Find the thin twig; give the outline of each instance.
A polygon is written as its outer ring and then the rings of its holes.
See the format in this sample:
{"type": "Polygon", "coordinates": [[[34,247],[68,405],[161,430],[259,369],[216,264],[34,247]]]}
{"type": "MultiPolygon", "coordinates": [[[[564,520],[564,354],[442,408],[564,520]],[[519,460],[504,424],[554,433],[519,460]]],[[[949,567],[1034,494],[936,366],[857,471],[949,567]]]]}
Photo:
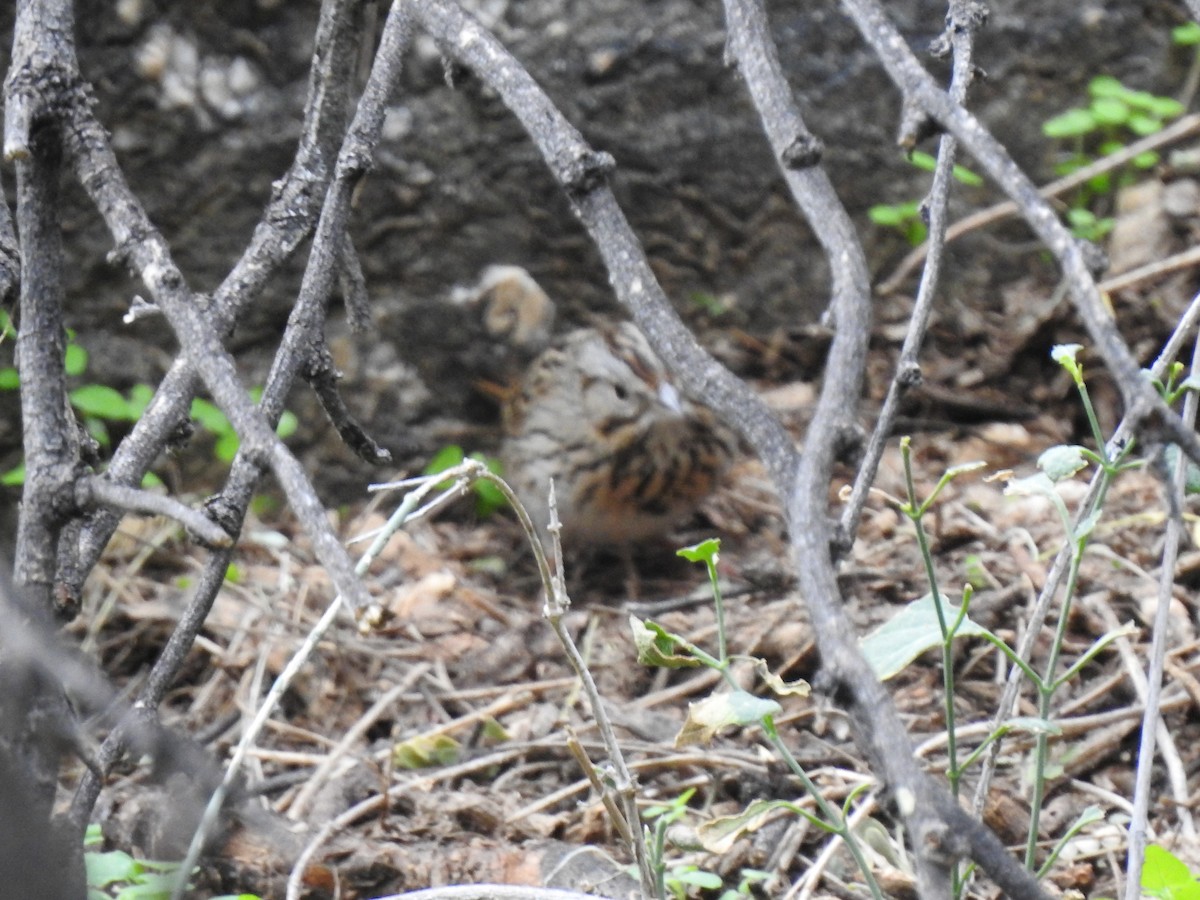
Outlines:
{"type": "MultiPolygon", "coordinates": [[[[1159,709],[1166,646],[1169,630],[1178,547],[1184,532],[1182,513],[1182,500],[1188,476],[1188,462],[1182,453],[1177,453],[1175,468],[1169,479],[1164,479],[1170,515],[1167,522],[1150,653],[1145,680],[1145,699],[1146,709],[1142,723],[1133,802],[1134,810],[1129,827],[1129,850],[1127,859],[1126,900],[1137,900],[1141,893],[1141,874],[1147,838],[1147,823],[1157,733],[1166,730],[1159,709]]],[[[1199,404],[1195,391],[1187,391],[1182,417],[1185,423],[1194,427],[1199,404]]],[[[1200,365],[1200,339],[1194,343],[1190,371],[1194,373],[1200,365]]],[[[1189,815],[1183,818],[1184,832],[1194,839],[1195,831],[1189,815]]],[[[1186,810],[1186,797],[1180,810],[1186,810]]],[[[1184,794],[1188,794],[1185,777],[1184,794]]]]}
{"type": "Polygon", "coordinates": [[[203,514],[168,496],[112,483],[96,477],[79,482],[77,487],[80,506],[96,503],[131,512],[163,516],[178,521],[201,540],[211,547],[223,548],[231,546],[233,540],[227,532],[203,514]]]}
{"type": "Polygon", "coordinates": [[[1156,280],[1177,271],[1200,265],[1200,247],[1193,247],[1164,259],[1155,261],[1104,280],[1098,284],[1098,289],[1103,293],[1114,293],[1148,281],[1156,280]]]}
{"type": "Polygon", "coordinates": [[[299,820],[307,813],[309,804],[316,795],[329,781],[338,762],[349,753],[351,748],[381,716],[390,711],[399,698],[427,673],[431,667],[429,663],[420,663],[409,669],[402,680],[384,693],[352,725],[306,780],[288,808],[288,817],[293,820],[299,820]]]}
{"type": "MultiPolygon", "coordinates": [[[[893,377],[890,384],[840,520],[842,550],[847,552],[853,543],[870,487],[874,482],[886,443],[890,437],[902,396],[920,383],[922,376],[918,357],[927,329],[938,287],[945,247],[949,196],[957,147],[955,138],[948,134],[941,137],[932,185],[926,203],[929,213],[928,261],[923,270],[917,296],[893,377]]],[[[982,22],[978,15],[972,15],[961,0],[956,0],[947,19],[946,37],[953,53],[953,66],[950,93],[956,102],[964,104],[974,68],[972,54],[975,31],[982,22]]]]}

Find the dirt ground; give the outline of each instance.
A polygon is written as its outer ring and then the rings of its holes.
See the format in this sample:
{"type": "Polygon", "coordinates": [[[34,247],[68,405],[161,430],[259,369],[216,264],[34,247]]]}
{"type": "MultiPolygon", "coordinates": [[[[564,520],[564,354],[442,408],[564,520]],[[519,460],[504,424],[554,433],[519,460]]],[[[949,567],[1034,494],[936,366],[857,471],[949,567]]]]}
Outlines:
{"type": "MultiPolygon", "coordinates": [[[[535,568],[515,521],[502,513],[480,520],[463,500],[452,511],[397,533],[367,576],[370,590],[393,615],[388,627],[364,637],[344,615],[304,666],[248,756],[241,798],[197,878],[197,896],[245,890],[276,898],[304,847],[314,850],[302,874],[309,896],[370,897],[431,885],[473,882],[544,884],[628,896],[628,859],[597,796],[567,746],[573,734],[597,765],[604,762],[592,715],[542,613],[535,568]]],[[[711,693],[718,679],[706,670],[655,671],[637,664],[627,616],[631,610],[712,651],[716,643],[713,605],[703,568],[676,558],[673,548],[718,536],[730,651],[764,658],[785,679],[812,678],[818,655],[793,583],[777,503],[757,462],[747,457],[694,519],[661,545],[638,548],[632,562],[598,552],[568,560],[573,607],[567,619],[616,724],[644,805],[668,804],[690,791],[686,814],[670,830],[667,857],[681,892],[691,866],[717,874],[730,891],[767,872],[745,897],[850,896],[858,877],[846,853],[798,816],[778,814],[716,854],[700,848],[696,828],[762,797],[812,804],[754,728],[724,731],[707,747],[674,745],[688,705],[711,693]]],[[[1043,449],[1079,438],[1079,405],[1065,376],[1046,360],[1046,347],[1073,334],[1069,314],[1048,299],[1054,287],[1032,285],[975,315],[1004,340],[971,341],[969,315],[933,329],[926,386],[908,406],[917,489],[927,493],[947,468],[978,460],[987,466],[952,481],[926,520],[941,589],[954,598],[968,581],[975,587],[971,618],[1014,643],[1064,536],[1058,515],[1046,498],[1006,497],[1002,470],[1031,475],[1043,449]]],[[[1066,632],[1064,659],[1070,663],[1102,635],[1128,622],[1134,630],[1088,664],[1057,696],[1050,785],[1039,834],[1046,851],[1088,806],[1097,806],[1101,817],[1070,842],[1049,876],[1053,888],[1113,897],[1119,890],[1140,716],[1139,670],[1146,655],[1164,527],[1164,493],[1152,472],[1142,468],[1118,479],[1087,554],[1066,632]]],[[[164,721],[223,759],[331,598],[330,585],[288,515],[266,503],[244,533],[236,564],[182,680],[163,709],[164,721]]],[[[199,560],[172,526],[153,520],[127,523],[92,583],[75,635],[118,681],[133,689],[179,616],[199,560]]],[[[866,633],[929,590],[913,530],[890,501],[905,490],[899,454],[893,441],[840,580],[854,620],[866,633]]],[[[186,820],[191,786],[132,762],[110,783],[97,814],[111,843],[160,858],[179,853],[180,832],[161,820],[186,820]]],[[[1199,740],[1195,584],[1200,578],[1200,553],[1189,542],[1178,565],[1164,709],[1173,754],[1194,797],[1199,740]]],[[[820,692],[783,701],[779,732],[826,797],[838,804],[871,776],[852,743],[847,719],[820,692]]],[[[939,659],[926,652],[889,684],[929,770],[946,771],[945,717],[939,659]]],[[[1002,658],[982,640],[958,642],[955,708],[962,750],[977,747],[1003,686],[1002,658]]],[[[1004,742],[985,817],[1005,840],[1020,848],[1027,829],[1031,740],[1018,734],[1004,742]]],[[[789,378],[786,358],[763,348],[761,392],[800,435],[816,386],[789,378]]],[[[892,897],[912,890],[893,822],[872,787],[857,802],[880,823],[871,863],[892,897]]],[[[906,305],[892,299],[878,321],[865,421],[878,406],[906,305]]],[[[1158,774],[1152,838],[1187,859],[1187,819],[1158,774]]],[[[392,492],[339,511],[339,531],[349,541],[377,529],[400,501],[392,492]]],[[[1140,302],[1124,304],[1126,329],[1152,337],[1162,324],[1140,302]]],[[[1091,382],[1100,415],[1111,423],[1113,393],[1100,376],[1091,382]]],[[[1061,489],[1069,508],[1080,500],[1083,480],[1061,489]]],[[[1035,715],[1032,693],[1024,691],[1018,715],[1035,715]]],[[[848,471],[829,487],[834,510],[848,471]]],[[[1034,659],[1044,662],[1054,615],[1034,659]]]]}

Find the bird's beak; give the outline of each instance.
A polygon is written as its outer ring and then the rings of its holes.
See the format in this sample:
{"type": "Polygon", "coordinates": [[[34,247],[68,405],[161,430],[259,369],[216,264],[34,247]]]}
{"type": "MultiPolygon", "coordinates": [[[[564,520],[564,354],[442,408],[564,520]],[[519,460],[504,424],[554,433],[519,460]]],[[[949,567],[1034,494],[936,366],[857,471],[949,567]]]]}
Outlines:
{"type": "Polygon", "coordinates": [[[682,414],[682,402],[678,391],[671,383],[664,381],[659,383],[658,388],[658,397],[661,403],[674,413],[678,414],[682,414]]]}

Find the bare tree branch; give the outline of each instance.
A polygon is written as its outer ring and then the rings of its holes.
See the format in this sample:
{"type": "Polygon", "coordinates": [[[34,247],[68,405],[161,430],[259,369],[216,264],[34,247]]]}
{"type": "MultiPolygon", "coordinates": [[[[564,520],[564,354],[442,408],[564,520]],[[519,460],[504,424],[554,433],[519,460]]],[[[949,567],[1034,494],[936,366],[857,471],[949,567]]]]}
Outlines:
{"type": "MultiPolygon", "coordinates": [[[[939,283],[947,232],[948,201],[958,144],[952,136],[944,135],[940,140],[938,157],[930,193],[921,206],[928,211],[928,256],[896,368],[896,374],[890,384],[840,520],[839,550],[844,553],[853,545],[863,508],[896,419],[903,394],[920,383],[922,378],[918,357],[927,329],[939,283]]],[[[975,0],[952,0],[942,40],[954,55],[950,92],[955,102],[963,104],[975,70],[972,56],[975,32],[983,24],[986,14],[975,0]]]]}
{"type": "MultiPolygon", "coordinates": [[[[293,380],[310,355],[313,337],[320,330],[329,293],[338,271],[351,192],[370,160],[379,137],[386,105],[399,73],[402,56],[411,36],[408,16],[402,4],[394,4],[389,14],[371,74],[340,153],[335,176],[327,192],[300,294],[263,393],[262,411],[272,421],[277,420],[293,380]]],[[[227,549],[211,555],[183,617],[153,669],[141,693],[138,706],[156,708],[165,695],[205,619],[220,586],[232,554],[227,549]]],[[[209,504],[209,514],[233,534],[239,528],[262,472],[257,459],[243,448],[236,457],[225,490],[209,504]]],[[[99,793],[99,782],[85,776],[73,802],[71,816],[77,827],[82,828],[99,793]]],[[[101,765],[111,766],[123,751],[126,729],[135,723],[127,717],[102,746],[101,765]]],[[[347,16],[350,7],[341,4],[335,12],[347,16]]]]}
{"type": "Polygon", "coordinates": [[[145,514],[165,516],[177,520],[210,547],[229,547],[232,543],[231,536],[202,514],[167,496],[110,483],[96,477],[77,481],[77,498],[81,508],[95,503],[127,511],[145,514]]]}
{"type": "MultiPolygon", "coordinates": [[[[228,335],[239,317],[301,243],[312,232],[343,136],[350,99],[347,92],[360,38],[354,0],[324,0],[316,33],[314,56],[302,129],[296,157],[285,176],[276,184],[273,197],[245,252],[214,294],[211,302],[212,320],[220,335],[228,335]]],[[[128,435],[117,447],[104,476],[117,483],[136,485],[175,434],[188,425],[190,404],[201,383],[186,356],[180,355],[164,378],[153,400],[128,435]]],[[[80,538],[77,565],[63,574],[64,590],[75,595],[120,521],[118,516],[108,513],[92,515],[80,538]]]]}

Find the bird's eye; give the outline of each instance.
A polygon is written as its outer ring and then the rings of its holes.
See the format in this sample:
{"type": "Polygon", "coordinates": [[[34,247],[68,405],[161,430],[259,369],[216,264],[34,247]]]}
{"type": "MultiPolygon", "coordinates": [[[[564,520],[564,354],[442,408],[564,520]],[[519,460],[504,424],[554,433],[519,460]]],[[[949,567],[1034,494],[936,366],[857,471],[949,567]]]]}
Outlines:
{"type": "Polygon", "coordinates": [[[617,382],[613,387],[615,395],[618,400],[623,401],[628,397],[628,390],[626,386],[617,382]]]}

